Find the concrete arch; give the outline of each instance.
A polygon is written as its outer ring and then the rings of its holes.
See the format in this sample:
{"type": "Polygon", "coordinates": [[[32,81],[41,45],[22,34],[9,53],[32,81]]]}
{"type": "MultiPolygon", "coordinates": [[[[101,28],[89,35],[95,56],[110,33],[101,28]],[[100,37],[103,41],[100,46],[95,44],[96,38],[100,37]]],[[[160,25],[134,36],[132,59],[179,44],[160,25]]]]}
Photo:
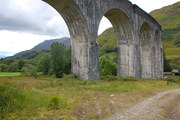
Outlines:
{"type": "Polygon", "coordinates": [[[51,5],[54,9],[56,9],[58,13],[62,16],[66,23],[68,27],[70,33],[71,39],[71,53],[72,73],[77,75],[80,76],[81,76],[81,78],[87,79],[88,77],[88,55],[88,30],[86,21],[79,7],[74,1],[75,0],[43,0],[46,2],[51,5]]]}
{"type": "Polygon", "coordinates": [[[141,71],[140,73],[142,78],[151,78],[153,75],[152,70],[153,66],[152,62],[153,64],[153,60],[151,59],[153,59],[151,55],[152,55],[152,51],[151,42],[152,44],[151,32],[149,24],[146,22],[144,23],[143,23],[140,29],[140,35],[139,33],[140,41],[140,65],[141,71]]]}
{"type": "Polygon", "coordinates": [[[118,60],[118,71],[117,75],[120,76],[134,76],[134,72],[135,70],[133,68],[134,59],[132,59],[134,55],[133,52],[133,47],[134,49],[133,42],[133,34],[132,25],[128,16],[122,11],[119,9],[115,8],[107,11],[104,15],[111,23],[112,24],[115,31],[115,33],[117,37],[117,48],[118,54],[117,52],[118,60]]]}
{"type": "Polygon", "coordinates": [[[111,22],[115,30],[117,38],[118,56],[118,75],[123,76],[145,77],[143,78],[151,77],[155,77],[155,67],[154,62],[157,58],[151,56],[156,54],[156,49],[154,45],[153,41],[155,34],[153,34],[154,29],[160,30],[160,43],[159,47],[161,52],[161,73],[160,77],[162,77],[163,52],[162,44],[161,31],[161,27],[156,20],[137,6],[126,0],[44,0],[57,10],[61,14],[65,21],[69,29],[72,41],[72,73],[77,75],[84,79],[99,79],[99,59],[98,55],[97,34],[98,29],[100,21],[105,15],[111,22]]]}
{"type": "Polygon", "coordinates": [[[104,15],[112,24],[118,39],[118,43],[132,44],[133,40],[133,33],[131,21],[127,15],[122,11],[119,9],[111,9],[107,11],[104,15]]]}

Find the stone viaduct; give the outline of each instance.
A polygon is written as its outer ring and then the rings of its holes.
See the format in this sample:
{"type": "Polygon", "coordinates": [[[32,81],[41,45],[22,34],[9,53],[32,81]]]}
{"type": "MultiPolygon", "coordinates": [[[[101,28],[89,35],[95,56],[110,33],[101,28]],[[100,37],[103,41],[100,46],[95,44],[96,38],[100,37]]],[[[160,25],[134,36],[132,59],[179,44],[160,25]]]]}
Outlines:
{"type": "Polygon", "coordinates": [[[162,33],[161,26],[152,17],[137,6],[133,4],[127,0],[43,0],[57,10],[64,19],[68,27],[70,34],[71,38],[72,58],[72,73],[77,75],[84,79],[99,79],[99,60],[97,38],[99,25],[102,18],[104,15],[111,22],[115,31],[117,37],[118,59],[118,76],[129,76],[145,78],[158,78],[163,76],[163,58],[162,33]]]}

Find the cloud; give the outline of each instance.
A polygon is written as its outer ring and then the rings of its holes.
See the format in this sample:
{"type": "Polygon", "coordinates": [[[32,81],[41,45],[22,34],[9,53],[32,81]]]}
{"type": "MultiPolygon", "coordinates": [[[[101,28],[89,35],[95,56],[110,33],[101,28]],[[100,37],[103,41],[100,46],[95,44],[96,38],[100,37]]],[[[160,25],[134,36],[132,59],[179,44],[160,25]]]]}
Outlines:
{"type": "Polygon", "coordinates": [[[138,4],[137,5],[148,13],[156,9],[159,9],[165,6],[172,4],[176,2],[179,2],[179,0],[146,0],[148,1],[140,0],[128,0],[130,1],[134,4],[138,4]]]}
{"type": "MultiPolygon", "coordinates": [[[[64,21],[57,11],[55,10],[50,6],[44,2],[40,0],[0,0],[0,30],[6,30],[10,31],[23,32],[41,35],[46,35],[60,37],[65,36],[69,36],[69,33],[66,25],[64,21]]],[[[153,1],[154,0],[147,2],[149,3],[145,5],[144,0],[131,0],[132,2],[137,4],[145,10],[149,12],[153,9],[158,8],[163,5],[167,4],[172,3],[172,1],[167,0],[153,1]],[[154,3],[155,3],[157,4],[155,6],[154,3]]],[[[100,32],[98,33],[100,33],[107,27],[101,27],[102,25],[99,27],[100,32]]],[[[106,25],[107,22],[103,22],[102,24],[106,25]]],[[[173,0],[173,3],[174,2],[179,0],[173,0]]]]}
{"type": "Polygon", "coordinates": [[[6,31],[0,31],[1,33],[1,39],[0,50],[0,54],[3,51],[7,51],[12,53],[16,53],[22,51],[22,50],[26,50],[30,49],[39,43],[45,40],[50,39],[52,38],[49,36],[42,35],[38,35],[27,33],[14,32],[6,31]]]}
{"type": "Polygon", "coordinates": [[[0,30],[16,31],[23,32],[31,33],[40,35],[59,36],[69,36],[69,33],[66,25],[64,21],[57,11],[52,8],[52,7],[45,3],[40,0],[0,0],[0,30]]]}

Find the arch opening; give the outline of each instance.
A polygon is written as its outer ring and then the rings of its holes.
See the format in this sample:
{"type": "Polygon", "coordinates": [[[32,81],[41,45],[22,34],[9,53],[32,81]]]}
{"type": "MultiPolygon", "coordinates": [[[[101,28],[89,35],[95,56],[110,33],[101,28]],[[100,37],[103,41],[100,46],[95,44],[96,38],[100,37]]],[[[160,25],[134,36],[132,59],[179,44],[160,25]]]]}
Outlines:
{"type": "Polygon", "coordinates": [[[88,79],[88,32],[86,24],[80,9],[76,3],[75,4],[73,0],[65,0],[57,1],[43,0],[53,7],[55,9],[58,11],[65,21],[68,27],[71,39],[71,69],[72,73],[81,77],[81,78],[88,79]]]}
{"type": "Polygon", "coordinates": [[[104,14],[104,15],[111,23],[113,27],[115,34],[113,37],[116,41],[116,44],[117,58],[116,58],[118,66],[117,69],[117,75],[120,76],[135,76],[134,58],[134,47],[133,43],[134,41],[133,34],[132,25],[129,18],[128,17],[124,12],[118,9],[111,9],[104,14]]]}
{"type": "MultiPolygon", "coordinates": [[[[149,78],[153,77],[153,71],[152,73],[153,68],[152,63],[153,63],[152,54],[153,53],[152,50],[151,42],[152,44],[151,38],[151,34],[150,27],[148,23],[143,23],[140,29],[140,47],[141,45],[140,54],[140,71],[141,69],[140,73],[142,78],[149,78]]],[[[155,53],[155,49],[153,46],[153,50],[155,53]]]]}
{"type": "Polygon", "coordinates": [[[113,30],[112,25],[110,22],[107,18],[103,17],[100,24],[101,24],[100,29],[99,27],[99,31],[106,30],[102,32],[103,33],[99,35],[98,38],[99,60],[99,69],[100,77],[109,76],[109,75],[112,76],[116,76],[117,74],[117,40],[116,36],[114,32],[114,28],[113,30]],[[103,29],[101,28],[102,26],[105,21],[106,23],[106,25],[108,24],[108,26],[105,27],[105,26],[102,27],[104,27],[103,29]]]}

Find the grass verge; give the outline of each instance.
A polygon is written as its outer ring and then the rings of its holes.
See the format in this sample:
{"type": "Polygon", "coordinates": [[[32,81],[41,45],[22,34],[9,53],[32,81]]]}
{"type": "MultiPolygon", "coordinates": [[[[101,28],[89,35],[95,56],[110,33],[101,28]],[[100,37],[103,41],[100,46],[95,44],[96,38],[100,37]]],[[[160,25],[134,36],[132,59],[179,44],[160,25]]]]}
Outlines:
{"type": "Polygon", "coordinates": [[[8,85],[7,87],[3,88],[5,92],[1,97],[0,101],[3,102],[7,98],[13,101],[18,101],[16,102],[7,102],[13,107],[1,107],[1,110],[5,108],[5,112],[1,113],[3,119],[8,120],[25,120],[53,119],[74,120],[85,120],[83,119],[92,120],[90,119],[97,120],[102,119],[105,117],[118,111],[122,111],[143,100],[161,91],[166,91],[166,90],[179,88],[180,86],[179,82],[175,82],[170,79],[140,79],[129,77],[108,77],[103,79],[99,81],[91,80],[89,81],[81,80],[76,77],[69,75],[71,76],[66,76],[62,79],[58,79],[47,76],[41,76],[35,79],[35,78],[19,76],[20,77],[0,77],[0,86],[8,85]],[[17,107],[21,109],[13,109],[17,107]],[[10,91],[16,91],[11,93],[10,91]]]}

